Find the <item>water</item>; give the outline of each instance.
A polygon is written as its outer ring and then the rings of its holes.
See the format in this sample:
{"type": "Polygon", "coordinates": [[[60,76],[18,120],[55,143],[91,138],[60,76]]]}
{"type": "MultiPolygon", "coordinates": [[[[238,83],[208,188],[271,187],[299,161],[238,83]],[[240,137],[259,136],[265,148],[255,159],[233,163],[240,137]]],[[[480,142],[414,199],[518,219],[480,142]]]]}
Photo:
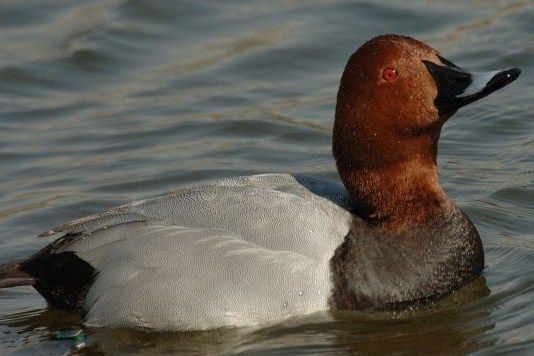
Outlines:
{"type": "MultiPolygon", "coordinates": [[[[458,64],[479,71],[518,66],[524,71],[518,82],[461,111],[444,127],[440,147],[441,182],[450,196],[468,213],[481,233],[486,250],[485,289],[483,281],[426,310],[398,314],[318,313],[265,328],[165,334],[103,329],[84,330],[85,353],[185,352],[198,353],[397,353],[534,352],[534,219],[533,62],[534,4],[530,1],[269,1],[79,1],[23,0],[0,3],[0,263],[28,255],[50,241],[35,239],[36,234],[62,222],[136,199],[152,196],[187,183],[203,182],[216,178],[267,172],[295,172],[338,180],[331,155],[330,140],[337,84],[348,56],[366,39],[381,33],[406,33],[429,43],[458,64]]],[[[42,298],[29,287],[0,291],[0,353],[29,354],[58,354],[75,351],[77,341],[56,336],[61,329],[77,330],[81,322],[79,316],[47,308],[42,298]]]]}

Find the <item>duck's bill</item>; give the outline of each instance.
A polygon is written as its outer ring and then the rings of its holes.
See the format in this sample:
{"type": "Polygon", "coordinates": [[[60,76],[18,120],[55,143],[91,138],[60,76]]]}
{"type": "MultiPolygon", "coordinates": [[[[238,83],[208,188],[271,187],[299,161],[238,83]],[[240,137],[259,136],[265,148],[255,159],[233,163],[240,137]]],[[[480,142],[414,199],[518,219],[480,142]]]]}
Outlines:
{"type": "Polygon", "coordinates": [[[481,73],[474,72],[470,72],[457,66],[453,63],[441,57],[442,65],[427,61],[423,61],[436,82],[438,89],[438,95],[435,101],[436,106],[441,114],[445,114],[453,112],[466,105],[482,98],[507,85],[517,79],[521,72],[519,68],[513,68],[506,70],[481,73]]]}

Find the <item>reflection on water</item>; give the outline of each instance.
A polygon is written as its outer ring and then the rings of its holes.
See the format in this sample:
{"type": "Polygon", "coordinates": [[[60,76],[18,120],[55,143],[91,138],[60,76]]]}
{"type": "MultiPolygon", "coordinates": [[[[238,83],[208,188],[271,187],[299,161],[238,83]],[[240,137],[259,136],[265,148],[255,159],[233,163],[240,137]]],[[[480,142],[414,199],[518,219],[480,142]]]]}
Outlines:
{"type": "Polygon", "coordinates": [[[483,239],[486,253],[485,277],[427,309],[393,314],[355,313],[320,313],[257,329],[220,330],[189,333],[154,333],[126,330],[84,329],[86,349],[75,351],[76,341],[58,337],[60,330],[77,330],[83,325],[79,316],[47,308],[41,297],[27,287],[0,291],[0,352],[55,354],[64,353],[168,352],[213,353],[302,353],[306,352],[397,353],[533,352],[534,346],[534,235],[533,133],[532,60],[533,5],[529,0],[455,1],[260,1],[236,2],[200,1],[113,0],[56,2],[45,0],[37,2],[5,2],[0,5],[0,236],[0,263],[30,254],[50,241],[35,239],[36,234],[68,220],[128,201],[162,193],[181,185],[223,177],[266,172],[293,172],[337,180],[330,149],[333,111],[339,78],[349,54],[372,35],[391,32],[409,34],[429,43],[458,64],[481,71],[516,66],[524,70],[520,79],[504,90],[460,111],[443,129],[439,159],[443,187],[475,223],[483,239]]]}

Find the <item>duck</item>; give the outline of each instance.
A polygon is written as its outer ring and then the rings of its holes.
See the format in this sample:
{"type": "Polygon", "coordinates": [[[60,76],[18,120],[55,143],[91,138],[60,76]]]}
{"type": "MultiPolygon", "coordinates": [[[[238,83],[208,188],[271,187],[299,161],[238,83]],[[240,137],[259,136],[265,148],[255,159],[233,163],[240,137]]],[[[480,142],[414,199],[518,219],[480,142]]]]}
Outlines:
{"type": "Polygon", "coordinates": [[[424,43],[408,36],[389,34],[372,38],[359,47],[350,57],[340,80],[333,127],[332,151],[341,182],[294,174],[264,174],[222,179],[204,184],[187,186],[153,198],[136,201],[55,227],[39,235],[55,240],[31,256],[3,264],[0,268],[0,287],[33,286],[52,307],[80,313],[86,325],[96,327],[120,327],[157,330],[199,330],[262,325],[316,312],[345,310],[392,311],[424,306],[446,296],[478,278],[484,270],[484,253],[481,239],[473,223],[447,195],[439,184],[437,158],[438,142],[442,127],[461,107],[472,103],[513,82],[521,74],[518,68],[482,73],[471,72],[458,66],[424,43]]]}

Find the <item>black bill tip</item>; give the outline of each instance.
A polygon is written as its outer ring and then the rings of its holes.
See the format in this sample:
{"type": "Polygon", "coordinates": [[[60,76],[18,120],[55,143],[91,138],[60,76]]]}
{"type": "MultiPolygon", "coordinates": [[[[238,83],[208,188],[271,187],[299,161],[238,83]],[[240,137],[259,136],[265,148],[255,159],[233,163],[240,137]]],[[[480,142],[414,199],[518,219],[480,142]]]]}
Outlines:
{"type": "Polygon", "coordinates": [[[489,91],[488,94],[505,86],[509,84],[518,78],[522,71],[518,68],[512,68],[507,70],[502,71],[493,76],[487,84],[485,89],[489,91]]]}

